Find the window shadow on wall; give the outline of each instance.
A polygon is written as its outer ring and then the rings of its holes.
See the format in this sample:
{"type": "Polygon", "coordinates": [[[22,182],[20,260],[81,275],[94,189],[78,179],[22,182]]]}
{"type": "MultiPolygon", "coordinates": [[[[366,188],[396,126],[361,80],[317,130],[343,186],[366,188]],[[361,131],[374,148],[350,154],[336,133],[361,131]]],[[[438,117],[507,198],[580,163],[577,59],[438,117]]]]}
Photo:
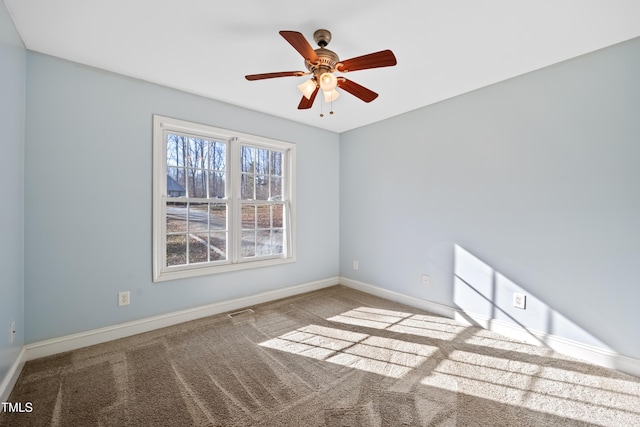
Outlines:
{"type": "MultiPolygon", "coordinates": [[[[599,349],[611,354],[615,351],[589,332],[554,309],[528,290],[508,278],[491,266],[459,245],[454,245],[454,276],[453,297],[455,306],[461,310],[461,316],[468,322],[485,328],[507,333],[512,332],[528,342],[560,350],[579,343],[599,349]],[[525,309],[514,307],[514,294],[521,294],[526,296],[525,309]]],[[[606,364],[606,357],[601,361],[606,364]]]]}

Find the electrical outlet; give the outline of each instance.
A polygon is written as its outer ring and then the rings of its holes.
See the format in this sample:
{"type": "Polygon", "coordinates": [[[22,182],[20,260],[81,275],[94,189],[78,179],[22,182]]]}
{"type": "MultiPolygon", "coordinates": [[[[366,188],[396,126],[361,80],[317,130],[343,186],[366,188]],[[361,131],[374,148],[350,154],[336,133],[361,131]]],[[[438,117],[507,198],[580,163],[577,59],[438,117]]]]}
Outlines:
{"type": "Polygon", "coordinates": [[[526,295],[519,293],[514,293],[513,296],[513,306],[517,308],[524,309],[526,309],[526,295]]]}
{"type": "Polygon", "coordinates": [[[359,268],[359,264],[357,260],[354,260],[352,266],[353,266],[353,270],[358,270],[359,268]]]}
{"type": "Polygon", "coordinates": [[[119,292],[118,295],[118,306],[126,306],[130,304],[130,293],[129,291],[125,291],[123,292],[119,292]]]}
{"type": "Polygon", "coordinates": [[[15,321],[12,321],[10,325],[10,343],[13,343],[15,339],[16,331],[15,321]]]}
{"type": "Polygon", "coordinates": [[[423,286],[424,286],[428,287],[430,284],[430,279],[429,275],[425,274],[423,274],[422,277],[422,282],[423,286]]]}

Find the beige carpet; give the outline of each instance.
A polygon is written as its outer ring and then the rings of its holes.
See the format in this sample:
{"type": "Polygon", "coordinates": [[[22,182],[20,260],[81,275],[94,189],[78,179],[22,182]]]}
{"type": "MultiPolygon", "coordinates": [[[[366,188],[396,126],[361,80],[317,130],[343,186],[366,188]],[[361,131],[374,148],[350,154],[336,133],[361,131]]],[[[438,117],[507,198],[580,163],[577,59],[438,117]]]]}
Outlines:
{"type": "Polygon", "coordinates": [[[0,425],[5,426],[363,426],[548,426],[581,425],[640,426],[640,379],[565,357],[549,350],[517,342],[478,328],[463,326],[451,320],[337,285],[331,288],[254,307],[254,312],[231,317],[220,315],[27,363],[8,401],[33,403],[33,413],[0,414],[0,425]]]}

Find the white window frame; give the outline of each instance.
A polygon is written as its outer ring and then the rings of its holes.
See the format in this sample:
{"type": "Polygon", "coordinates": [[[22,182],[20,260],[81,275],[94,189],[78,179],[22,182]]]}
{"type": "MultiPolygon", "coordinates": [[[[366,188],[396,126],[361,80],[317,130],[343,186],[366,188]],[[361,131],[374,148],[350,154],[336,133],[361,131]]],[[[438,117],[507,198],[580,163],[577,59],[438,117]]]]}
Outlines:
{"type": "MultiPolygon", "coordinates": [[[[296,240],[295,173],[296,144],[262,137],[154,114],[153,119],[153,281],[157,282],[281,264],[295,262],[296,255],[295,244],[296,240]],[[227,217],[228,243],[226,249],[226,260],[220,261],[172,266],[167,266],[166,241],[166,206],[168,200],[172,200],[167,193],[167,133],[176,133],[227,142],[226,163],[227,174],[225,199],[210,199],[227,203],[228,208],[227,217]],[[283,248],[284,254],[243,259],[240,254],[240,240],[242,235],[241,210],[241,182],[240,149],[243,145],[284,152],[283,169],[282,197],[285,202],[283,248]]],[[[268,201],[255,201],[255,204],[268,204],[268,201]]]]}

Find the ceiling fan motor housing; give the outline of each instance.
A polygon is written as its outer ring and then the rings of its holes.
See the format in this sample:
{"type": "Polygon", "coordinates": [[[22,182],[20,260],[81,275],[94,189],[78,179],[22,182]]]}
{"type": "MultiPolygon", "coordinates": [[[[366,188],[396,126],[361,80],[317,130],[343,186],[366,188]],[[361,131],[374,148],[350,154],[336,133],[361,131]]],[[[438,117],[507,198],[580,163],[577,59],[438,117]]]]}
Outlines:
{"type": "Polygon", "coordinates": [[[324,72],[331,72],[335,71],[335,67],[339,60],[339,56],[334,52],[326,48],[331,39],[331,32],[325,29],[319,29],[314,32],[314,40],[320,47],[314,50],[318,58],[316,62],[310,62],[309,60],[305,60],[305,66],[314,76],[317,80],[324,72]]]}
{"type": "Polygon", "coordinates": [[[306,68],[310,71],[315,75],[319,72],[323,73],[326,72],[331,72],[335,69],[335,65],[339,62],[339,58],[336,53],[328,49],[322,48],[314,50],[318,57],[317,61],[313,63],[307,60],[305,62],[306,68]]]}

